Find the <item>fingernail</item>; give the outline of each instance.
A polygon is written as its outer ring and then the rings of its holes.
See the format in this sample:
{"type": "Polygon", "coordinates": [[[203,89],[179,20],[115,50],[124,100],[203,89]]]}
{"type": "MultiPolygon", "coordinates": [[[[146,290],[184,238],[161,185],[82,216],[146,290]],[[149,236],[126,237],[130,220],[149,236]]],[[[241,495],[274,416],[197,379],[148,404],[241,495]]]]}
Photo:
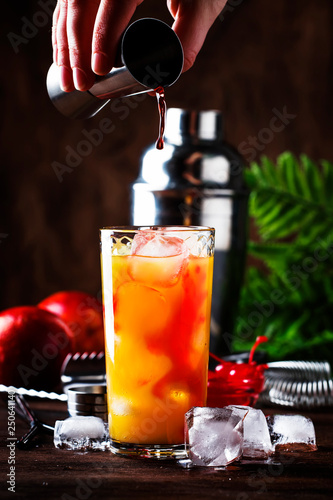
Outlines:
{"type": "Polygon", "coordinates": [[[99,75],[103,75],[109,72],[110,68],[109,62],[106,54],[101,52],[96,52],[93,54],[92,61],[92,68],[94,72],[95,73],[99,75]]]}
{"type": "Polygon", "coordinates": [[[61,87],[63,91],[68,92],[74,90],[73,80],[72,76],[72,72],[70,69],[65,66],[60,66],[60,77],[61,87]]]}
{"type": "Polygon", "coordinates": [[[78,68],[73,68],[73,75],[75,88],[79,90],[83,91],[87,90],[87,77],[86,73],[82,70],[78,68]]]}

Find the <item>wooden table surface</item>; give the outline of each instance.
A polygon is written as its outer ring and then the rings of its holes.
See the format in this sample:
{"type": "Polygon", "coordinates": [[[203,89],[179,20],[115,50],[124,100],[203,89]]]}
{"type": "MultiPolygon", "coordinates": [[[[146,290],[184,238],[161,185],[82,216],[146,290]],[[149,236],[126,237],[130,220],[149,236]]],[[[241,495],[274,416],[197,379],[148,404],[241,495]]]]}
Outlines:
{"type": "MultiPolygon", "coordinates": [[[[257,462],[236,463],[222,470],[203,468],[183,469],[175,461],[142,460],[118,457],[109,452],[96,452],[82,453],[56,449],[53,444],[52,436],[46,436],[31,450],[15,450],[15,494],[7,489],[10,485],[6,483],[10,469],[10,451],[8,438],[7,400],[0,400],[1,434],[0,461],[1,483],[0,498],[45,500],[102,499],[116,498],[127,499],[192,499],[211,498],[245,500],[252,499],[267,500],[297,498],[306,500],[333,498],[333,412],[328,410],[314,413],[298,412],[311,417],[316,428],[318,451],[310,453],[290,453],[273,459],[271,463],[257,462]]],[[[64,420],[67,416],[65,403],[42,400],[29,400],[30,405],[42,421],[51,425],[57,420],[64,420]]],[[[28,429],[27,424],[16,415],[15,422],[16,426],[15,435],[20,438],[28,429]]],[[[265,409],[265,413],[287,413],[287,410],[265,409]]]]}

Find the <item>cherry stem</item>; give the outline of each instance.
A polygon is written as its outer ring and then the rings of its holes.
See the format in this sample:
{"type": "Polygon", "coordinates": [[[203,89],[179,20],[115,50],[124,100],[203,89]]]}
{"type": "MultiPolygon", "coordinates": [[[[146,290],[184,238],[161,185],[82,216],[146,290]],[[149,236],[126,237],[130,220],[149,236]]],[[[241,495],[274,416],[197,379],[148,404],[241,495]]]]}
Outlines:
{"type": "MultiPolygon", "coordinates": [[[[254,344],[251,349],[248,362],[250,365],[253,361],[254,353],[256,349],[260,344],[268,341],[268,338],[265,336],[258,336],[254,344]]],[[[209,356],[211,357],[222,364],[225,362],[225,361],[214,354],[210,352],[209,351],[209,356]]]]}
{"type": "Polygon", "coordinates": [[[214,354],[210,352],[209,353],[209,354],[212,358],[221,363],[225,362],[220,358],[218,357],[214,354]]]}
{"type": "Polygon", "coordinates": [[[254,353],[256,349],[260,344],[268,341],[268,338],[265,336],[258,336],[250,352],[249,359],[249,363],[250,365],[253,361],[254,353]]]}

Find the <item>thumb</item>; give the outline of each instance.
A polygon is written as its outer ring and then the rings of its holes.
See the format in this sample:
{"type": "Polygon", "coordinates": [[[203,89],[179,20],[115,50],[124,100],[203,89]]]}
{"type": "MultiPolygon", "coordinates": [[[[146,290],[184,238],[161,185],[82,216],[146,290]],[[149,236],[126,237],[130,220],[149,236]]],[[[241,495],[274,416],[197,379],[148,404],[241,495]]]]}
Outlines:
{"type": "Polygon", "coordinates": [[[172,27],[178,36],[182,44],[184,52],[184,66],[183,71],[187,71],[194,63],[197,55],[201,48],[208,32],[213,23],[225,5],[227,0],[217,1],[212,1],[202,0],[191,2],[183,1],[179,0],[178,2],[171,2],[173,9],[169,9],[175,20],[172,27]],[[175,3],[177,4],[177,9],[175,9],[175,3]]]}

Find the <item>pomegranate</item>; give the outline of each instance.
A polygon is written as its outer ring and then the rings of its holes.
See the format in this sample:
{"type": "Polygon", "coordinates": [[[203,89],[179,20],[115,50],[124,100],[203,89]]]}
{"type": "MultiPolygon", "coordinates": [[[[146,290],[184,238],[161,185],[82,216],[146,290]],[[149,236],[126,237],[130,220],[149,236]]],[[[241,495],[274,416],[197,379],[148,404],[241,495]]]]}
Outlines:
{"type": "Polygon", "coordinates": [[[67,354],[72,351],[72,337],[70,329],[59,317],[49,312],[34,306],[23,306],[8,309],[0,313],[0,383],[11,386],[31,388],[39,390],[50,390],[56,387],[60,380],[60,372],[63,361],[67,354]]]}
{"type": "Polygon", "coordinates": [[[38,304],[38,307],[49,311],[58,316],[67,324],[71,331],[74,352],[98,352],[104,350],[104,334],[103,327],[102,304],[93,296],[83,292],[75,291],[61,291],[51,295],[38,304]]]}

